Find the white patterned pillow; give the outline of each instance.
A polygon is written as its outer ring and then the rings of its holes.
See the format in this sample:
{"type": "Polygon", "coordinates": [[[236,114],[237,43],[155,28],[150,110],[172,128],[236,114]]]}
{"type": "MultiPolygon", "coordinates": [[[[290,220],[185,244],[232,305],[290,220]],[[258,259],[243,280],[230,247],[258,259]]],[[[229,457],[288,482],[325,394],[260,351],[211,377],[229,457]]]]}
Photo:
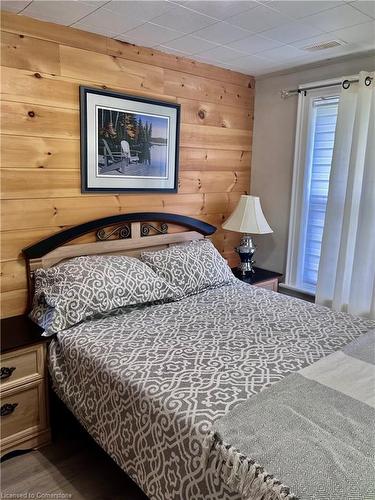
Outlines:
{"type": "Polygon", "coordinates": [[[176,290],[141,261],[133,257],[98,255],[77,257],[49,269],[38,269],[35,273],[35,290],[33,308],[30,314],[30,318],[46,330],[49,335],[65,329],[99,313],[104,313],[121,307],[158,301],[172,299],[176,296],[176,290]]]}
{"type": "Polygon", "coordinates": [[[141,259],[147,264],[161,277],[168,281],[179,293],[179,298],[185,297],[202,291],[236,281],[236,279],[226,261],[219,253],[209,239],[191,241],[186,244],[175,245],[163,250],[152,252],[142,252],[141,259]]]}

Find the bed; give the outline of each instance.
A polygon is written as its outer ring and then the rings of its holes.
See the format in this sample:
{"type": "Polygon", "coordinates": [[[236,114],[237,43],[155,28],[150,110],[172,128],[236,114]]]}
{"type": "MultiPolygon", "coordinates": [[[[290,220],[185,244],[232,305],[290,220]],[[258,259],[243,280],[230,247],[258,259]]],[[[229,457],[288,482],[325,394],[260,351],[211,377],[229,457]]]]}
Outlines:
{"type": "MultiPolygon", "coordinates": [[[[90,434],[124,471],[134,479],[151,500],[241,499],[268,500],[304,498],[319,499],[375,499],[371,476],[374,443],[370,436],[373,430],[373,409],[367,400],[371,395],[365,394],[360,401],[356,399],[361,390],[355,388],[341,400],[337,389],[317,378],[349,358],[361,366],[358,384],[368,386],[367,365],[373,366],[365,356],[372,348],[374,321],[362,319],[249,285],[234,279],[227,283],[175,301],[137,305],[101,314],[57,333],[50,344],[49,367],[54,391],[90,434]],[[309,402],[301,401],[301,396],[324,388],[327,400],[317,414],[307,415],[309,402]],[[330,470],[332,461],[323,458],[335,448],[343,451],[337,468],[330,470]],[[338,429],[337,418],[328,429],[329,417],[324,416],[332,400],[342,428],[338,429]],[[310,423],[311,432],[299,428],[301,421],[310,423]],[[291,434],[288,430],[297,414],[295,428],[299,431],[291,434]],[[314,466],[318,456],[324,464],[323,471],[314,466]]],[[[78,255],[101,254],[129,254],[137,256],[142,249],[160,249],[177,243],[202,239],[214,233],[214,227],[197,220],[176,215],[143,213],[123,215],[91,222],[63,232],[25,250],[32,290],[34,269],[51,266],[78,255]],[[94,230],[102,241],[67,246],[68,241],[94,230]],[[167,233],[167,224],[177,225],[171,233],[167,233]],[[117,233],[123,238],[110,240],[117,233]]],[[[343,365],[343,373],[351,373],[352,366],[343,365]]]]}

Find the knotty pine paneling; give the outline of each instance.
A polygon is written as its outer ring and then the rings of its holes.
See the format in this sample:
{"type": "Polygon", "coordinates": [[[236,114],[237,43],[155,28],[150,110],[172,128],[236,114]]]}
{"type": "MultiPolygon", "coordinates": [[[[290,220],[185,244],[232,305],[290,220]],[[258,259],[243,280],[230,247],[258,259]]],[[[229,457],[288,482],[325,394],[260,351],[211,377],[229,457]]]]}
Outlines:
{"type": "Polygon", "coordinates": [[[164,70],[158,67],[127,60],[116,56],[112,56],[91,52],[88,58],[87,51],[66,46],[60,46],[60,76],[94,82],[102,83],[109,87],[114,86],[123,87],[136,90],[139,89],[145,89],[161,94],[164,92],[164,70]]]}
{"type": "Polygon", "coordinates": [[[79,139],[79,121],[77,121],[78,111],[67,109],[21,103],[2,101],[1,104],[2,128],[2,133],[6,135],[16,135],[40,137],[50,137],[79,139]]]}
{"type": "Polygon", "coordinates": [[[198,148],[180,147],[180,170],[196,170],[200,168],[206,170],[220,171],[227,170],[234,171],[243,170],[248,172],[250,170],[251,158],[251,151],[235,150],[218,150],[206,148],[198,148]]]}
{"type": "MultiPolygon", "coordinates": [[[[66,79],[57,75],[52,75],[22,69],[4,68],[1,75],[3,100],[9,101],[56,107],[66,109],[79,110],[79,97],[78,93],[79,85],[86,82],[82,80],[66,79]]],[[[240,108],[232,106],[227,106],[220,103],[212,103],[201,100],[195,100],[157,94],[146,90],[136,92],[147,97],[158,97],[164,100],[181,104],[182,114],[181,119],[183,123],[205,125],[232,129],[248,130],[252,128],[252,113],[249,108],[247,114],[240,108]]],[[[86,84],[93,87],[102,88],[102,85],[87,80],[86,84]]],[[[115,90],[124,91],[124,87],[111,86],[115,90]]]]}
{"type": "MultiPolygon", "coordinates": [[[[40,169],[33,171],[29,169],[9,169],[3,168],[0,173],[1,179],[1,196],[2,200],[11,199],[40,198],[61,197],[80,197],[80,175],[79,171],[71,169],[50,170],[40,169]]],[[[247,190],[248,186],[248,173],[244,171],[232,172],[234,171],[200,171],[191,170],[187,171],[181,171],[179,177],[179,193],[183,194],[229,192],[243,192],[247,190]]]]}
{"type": "MultiPolygon", "coordinates": [[[[41,137],[32,137],[13,135],[4,135],[1,145],[1,157],[0,168],[16,171],[16,169],[72,169],[79,172],[80,160],[79,139],[74,140],[57,138],[41,137]]],[[[190,156],[185,161],[190,164],[190,156]]],[[[238,168],[240,168],[240,162],[238,162],[238,168]]]]}
{"type": "Polygon", "coordinates": [[[3,218],[2,225],[2,230],[11,230],[15,228],[24,229],[51,227],[59,227],[80,224],[96,218],[104,217],[114,214],[130,212],[154,211],[178,213],[193,216],[219,214],[228,214],[240,197],[241,192],[233,192],[227,193],[219,192],[214,193],[169,194],[131,195],[96,196],[92,195],[85,197],[81,195],[76,197],[7,199],[1,201],[1,210],[3,218]]]}
{"type": "MultiPolygon", "coordinates": [[[[254,81],[252,77],[186,59],[74,29],[4,12],[1,17],[1,99],[2,119],[1,152],[1,273],[2,277],[1,300],[1,313],[3,317],[25,312],[27,297],[25,267],[21,253],[22,248],[70,226],[113,214],[144,210],[180,213],[193,216],[217,226],[218,230],[211,239],[222,254],[233,264],[235,258],[233,247],[238,243],[239,234],[221,230],[221,224],[233,209],[241,194],[249,192],[253,119],[254,81]],[[80,85],[112,89],[120,92],[175,102],[181,104],[181,124],[179,190],[178,194],[82,195],[80,191],[79,90],[80,85]]],[[[94,236],[88,235],[82,239],[89,242],[94,236]]]]}
{"type": "Polygon", "coordinates": [[[59,45],[56,43],[49,42],[24,36],[23,33],[15,34],[2,31],[1,36],[1,66],[17,68],[28,69],[54,74],[58,74],[60,70],[59,53],[59,45]]]}
{"type": "Polygon", "coordinates": [[[252,128],[252,114],[250,107],[247,113],[240,108],[202,101],[191,100],[180,98],[176,99],[181,106],[182,115],[181,119],[183,123],[202,125],[209,125],[218,127],[248,130],[252,128]]]}

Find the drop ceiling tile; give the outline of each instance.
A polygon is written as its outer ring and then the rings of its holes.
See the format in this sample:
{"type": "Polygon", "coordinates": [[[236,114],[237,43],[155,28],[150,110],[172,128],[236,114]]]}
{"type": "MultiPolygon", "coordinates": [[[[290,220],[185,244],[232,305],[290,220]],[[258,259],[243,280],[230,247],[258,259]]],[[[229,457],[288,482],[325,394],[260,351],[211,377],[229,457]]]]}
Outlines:
{"type": "Polygon", "coordinates": [[[33,0],[22,12],[22,14],[33,18],[53,22],[64,25],[69,25],[79,20],[97,8],[94,4],[91,5],[82,3],[77,1],[68,1],[64,0],[58,1],[33,0]]]}
{"type": "MultiPolygon", "coordinates": [[[[372,42],[367,42],[359,43],[341,47],[340,48],[343,54],[354,54],[362,52],[370,51],[374,51],[375,47],[375,40],[370,41],[372,42]]],[[[371,70],[374,68],[363,68],[366,70],[370,69],[371,70]]]]}
{"type": "Polygon", "coordinates": [[[110,27],[103,26],[101,27],[95,27],[87,24],[83,22],[78,22],[73,25],[74,28],[89,32],[94,33],[111,38],[112,38],[116,37],[119,33],[118,32],[114,32],[109,29],[110,27]]]}
{"type": "Polygon", "coordinates": [[[244,53],[249,54],[254,54],[261,51],[278,47],[284,45],[281,42],[264,37],[260,35],[252,35],[240,40],[229,43],[228,46],[229,47],[244,53]]]}
{"type": "Polygon", "coordinates": [[[222,44],[226,44],[233,41],[249,36],[249,31],[244,30],[238,27],[239,26],[234,26],[226,22],[218,22],[200,30],[194,32],[194,36],[207,40],[214,43],[222,44]]]}
{"type": "Polygon", "coordinates": [[[269,60],[263,59],[259,57],[251,55],[252,56],[246,56],[235,61],[232,64],[233,69],[242,72],[246,74],[250,74],[255,75],[262,72],[266,72],[270,71],[275,67],[275,63],[269,60]]]}
{"type": "Polygon", "coordinates": [[[153,47],[155,48],[153,49],[161,50],[159,51],[182,57],[188,57],[186,53],[183,52],[164,45],[158,45],[153,47]]]}
{"type": "Polygon", "coordinates": [[[375,49],[375,40],[372,40],[372,41],[365,43],[358,44],[356,52],[370,51],[374,51],[375,49]]]}
{"type": "Polygon", "coordinates": [[[177,50],[186,54],[197,54],[217,47],[217,45],[208,41],[201,39],[191,35],[187,35],[169,42],[165,44],[170,48],[177,50]]]}
{"type": "Polygon", "coordinates": [[[145,21],[148,21],[172,9],[175,5],[165,0],[116,0],[112,0],[105,5],[106,9],[110,10],[119,16],[129,16],[139,18],[145,21]]]}
{"type": "Polygon", "coordinates": [[[153,19],[153,22],[161,26],[164,26],[171,29],[175,29],[184,33],[188,34],[203,28],[211,24],[215,23],[215,19],[209,17],[204,15],[176,5],[172,9],[153,19]]]}
{"type": "Polygon", "coordinates": [[[235,15],[255,7],[259,5],[256,1],[246,0],[247,1],[242,0],[236,1],[238,0],[223,0],[219,1],[211,0],[206,1],[206,0],[192,0],[188,1],[184,1],[182,5],[191,9],[207,15],[218,19],[223,20],[231,16],[235,15]]]}
{"type": "Polygon", "coordinates": [[[304,38],[310,37],[323,33],[320,29],[307,23],[302,22],[298,21],[294,21],[263,32],[262,33],[263,36],[285,43],[295,42],[304,38]]]}
{"type": "Polygon", "coordinates": [[[236,25],[255,33],[264,31],[285,23],[290,22],[291,18],[275,10],[269,8],[263,5],[259,5],[258,7],[226,19],[229,23],[236,25]]]}
{"type": "Polygon", "coordinates": [[[374,42],[375,40],[375,20],[370,22],[336,31],[330,34],[335,38],[339,38],[339,39],[349,43],[374,42]]]}
{"type": "Polygon", "coordinates": [[[306,53],[303,51],[296,48],[292,46],[287,45],[283,45],[283,46],[273,49],[265,51],[260,52],[257,56],[267,59],[275,61],[280,62],[291,60],[300,59],[306,57],[306,53]]]}
{"type": "Polygon", "coordinates": [[[350,5],[356,9],[367,15],[373,17],[371,18],[375,19],[375,1],[373,0],[371,1],[362,0],[351,3],[350,5]]]}
{"type": "Polygon", "coordinates": [[[233,69],[232,64],[228,64],[227,62],[215,60],[211,60],[206,58],[202,58],[198,55],[196,56],[194,56],[194,60],[199,62],[213,66],[232,70],[236,71],[238,70],[233,69]]]}
{"type": "Polygon", "coordinates": [[[7,11],[18,13],[22,11],[27,5],[31,3],[31,0],[23,0],[25,1],[19,0],[5,0],[1,1],[1,9],[7,11]]]}
{"type": "Polygon", "coordinates": [[[220,46],[203,52],[198,55],[204,58],[208,58],[209,60],[223,62],[228,62],[232,60],[237,59],[243,55],[243,54],[231,49],[224,46],[220,46]]]}
{"type": "Polygon", "coordinates": [[[74,0],[79,2],[90,6],[95,6],[95,9],[105,6],[107,4],[109,4],[109,0],[74,0]]]}
{"type": "MultiPolygon", "coordinates": [[[[80,22],[87,26],[91,26],[97,30],[103,29],[104,30],[110,29],[110,31],[117,33],[123,33],[144,23],[144,21],[138,17],[129,15],[130,16],[120,16],[112,11],[105,8],[101,8],[99,9],[80,20],[80,22]]],[[[72,27],[78,27],[79,23],[75,23],[72,27]]]]}
{"type": "Polygon", "coordinates": [[[271,7],[286,15],[290,16],[294,18],[302,18],[323,11],[327,10],[331,8],[339,6],[342,4],[342,0],[332,1],[328,1],[310,0],[306,1],[302,0],[272,0],[267,2],[267,6],[271,7]]]}
{"type": "Polygon", "coordinates": [[[307,22],[325,31],[332,31],[371,21],[371,18],[347,4],[344,4],[336,8],[310,16],[307,20],[307,22]]]}
{"type": "Polygon", "coordinates": [[[145,46],[153,46],[157,44],[164,44],[169,41],[173,40],[182,36],[182,33],[153,23],[148,22],[142,25],[127,32],[116,38],[126,41],[128,38],[134,42],[138,43],[145,46]]]}

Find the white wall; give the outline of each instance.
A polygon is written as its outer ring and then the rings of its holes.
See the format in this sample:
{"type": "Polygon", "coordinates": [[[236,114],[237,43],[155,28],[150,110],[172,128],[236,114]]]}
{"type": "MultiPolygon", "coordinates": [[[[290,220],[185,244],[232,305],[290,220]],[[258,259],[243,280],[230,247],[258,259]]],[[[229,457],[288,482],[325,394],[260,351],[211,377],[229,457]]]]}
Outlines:
{"type": "Polygon", "coordinates": [[[366,55],[343,61],[332,61],[318,67],[309,68],[282,75],[261,78],[256,81],[254,126],[251,183],[251,194],[260,196],[262,207],[266,217],[274,232],[270,235],[263,235],[255,238],[257,246],[256,261],[257,266],[284,273],[286,261],[292,178],[297,106],[297,96],[281,99],[279,90],[296,88],[299,84],[356,74],[362,70],[373,71],[375,67],[375,56],[366,55]]]}

